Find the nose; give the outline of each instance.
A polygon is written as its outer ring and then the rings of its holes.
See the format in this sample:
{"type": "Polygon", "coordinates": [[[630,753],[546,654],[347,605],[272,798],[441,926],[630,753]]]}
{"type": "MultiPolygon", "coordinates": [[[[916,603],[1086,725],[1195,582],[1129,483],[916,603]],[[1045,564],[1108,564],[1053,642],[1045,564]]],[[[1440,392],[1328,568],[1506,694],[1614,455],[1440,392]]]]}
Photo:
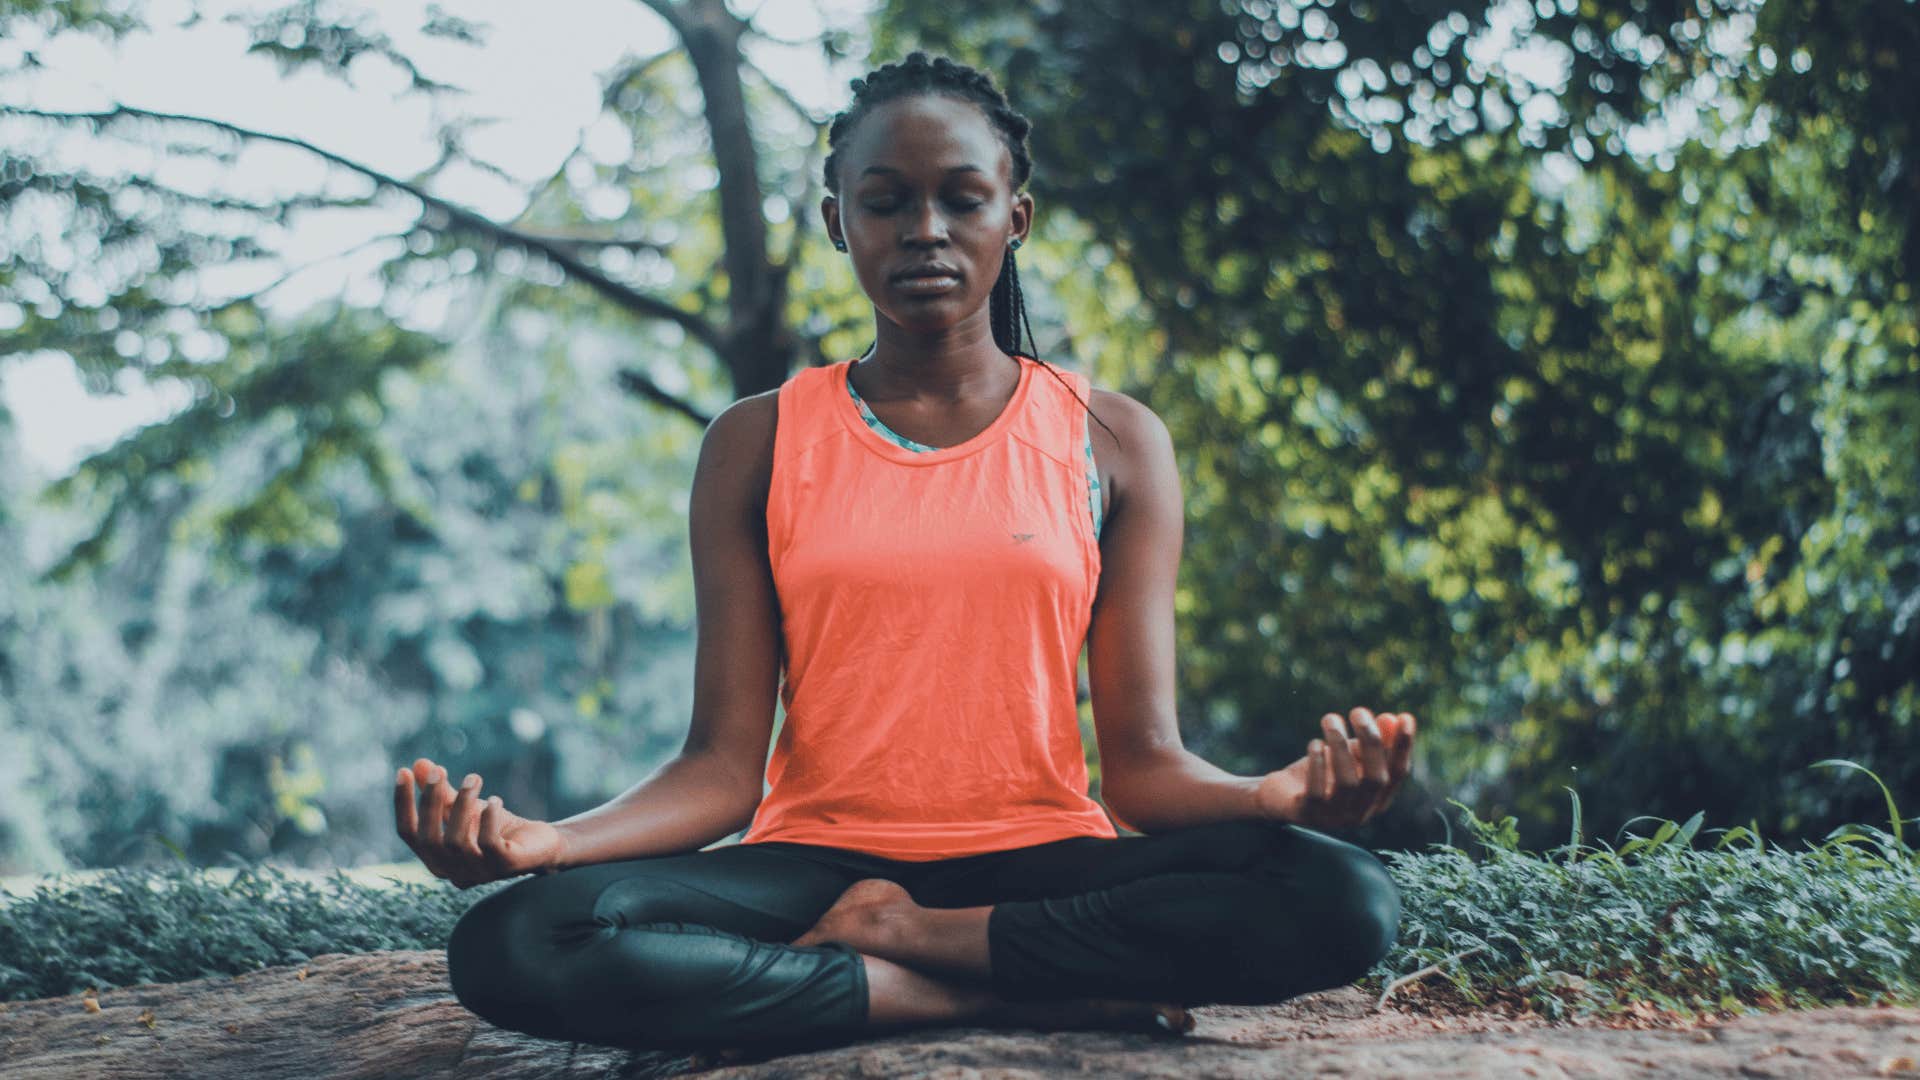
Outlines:
{"type": "Polygon", "coordinates": [[[928,199],[916,203],[913,209],[905,215],[902,240],[909,246],[939,244],[947,241],[947,228],[944,216],[940,212],[936,200],[928,199]]]}

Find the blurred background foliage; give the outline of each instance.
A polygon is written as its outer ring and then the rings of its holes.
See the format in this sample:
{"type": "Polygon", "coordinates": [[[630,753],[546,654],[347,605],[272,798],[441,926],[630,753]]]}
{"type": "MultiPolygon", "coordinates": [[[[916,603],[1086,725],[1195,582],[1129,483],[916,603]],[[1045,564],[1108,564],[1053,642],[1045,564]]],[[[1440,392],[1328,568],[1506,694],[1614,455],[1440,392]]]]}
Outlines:
{"type": "MultiPolygon", "coordinates": [[[[922,47],[983,66],[1033,120],[1039,224],[1022,266],[1042,356],[1151,404],[1179,449],[1189,520],[1178,602],[1181,723],[1188,743],[1224,767],[1252,774],[1297,758],[1324,711],[1362,703],[1418,713],[1424,736],[1415,780],[1362,842],[1410,848],[1440,836],[1446,798],[1518,816],[1530,847],[1565,837],[1569,786],[1602,836],[1639,813],[1747,824],[1783,840],[1884,816],[1878,791],[1807,766],[1841,756],[1875,770],[1908,804],[1920,786],[1920,150],[1913,127],[1920,7],[1906,0],[1500,0],[1461,8],[1422,0],[988,0],[963,6],[896,0],[812,43],[850,75],[922,47]]],[[[756,66],[754,11],[718,0],[640,0],[670,25],[678,45],[603,73],[604,105],[631,152],[573,156],[506,221],[433,194],[441,167],[474,160],[450,118],[436,168],[403,178],[334,155],[324,186],[267,200],[73,164],[56,137],[225,161],[265,140],[314,157],[326,148],[192,118],[1,107],[0,382],[10,359],[64,353],[102,393],[129,375],[188,385],[192,403],[56,477],[38,476],[0,421],[0,871],[187,858],[349,864],[399,856],[385,796],[394,765],[424,752],[482,776],[522,814],[569,814],[623,789],[678,749],[691,696],[692,601],[684,513],[703,422],[731,399],[865,346],[872,313],[816,223],[824,124],[756,66]],[[410,227],[387,238],[378,295],[272,317],[257,294],[208,296],[203,267],[272,257],[264,242],[299,211],[411,206],[410,227]],[[455,298],[435,325],[407,317],[427,294],[455,298]]],[[[367,53],[411,72],[405,94],[445,95],[365,10],[304,2],[250,11],[240,22],[284,69],[341,78],[367,53]]],[[[0,8],[0,35],[136,32],[132,7],[19,1],[0,8]]],[[[429,6],[436,38],[479,43],[488,31],[429,6]]]]}

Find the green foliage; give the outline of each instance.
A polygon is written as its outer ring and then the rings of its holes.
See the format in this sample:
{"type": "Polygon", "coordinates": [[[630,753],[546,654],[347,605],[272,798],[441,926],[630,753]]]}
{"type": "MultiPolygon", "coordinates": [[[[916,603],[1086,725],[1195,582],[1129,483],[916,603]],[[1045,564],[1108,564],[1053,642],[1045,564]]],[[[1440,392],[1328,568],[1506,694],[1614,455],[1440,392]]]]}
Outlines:
{"type": "MultiPolygon", "coordinates": [[[[1920,783],[1920,212],[1912,111],[1918,66],[1896,62],[1920,15],[1908,0],[1666,0],[1500,5],[1517,46],[1567,65],[1564,83],[1542,86],[1483,42],[1495,5],[1124,0],[1093,5],[990,0],[972,5],[888,4],[873,59],[921,44],[982,62],[1033,119],[1039,230],[1021,258],[1042,350],[1148,402],[1173,430],[1191,522],[1176,603],[1182,729],[1193,748],[1243,774],[1292,761],[1325,711],[1362,703],[1416,711],[1424,734],[1414,782],[1367,840],[1376,847],[1424,840],[1444,795],[1512,808],[1510,842],[1563,832],[1559,792],[1576,774],[1607,799],[1589,813],[1704,814],[1796,836],[1879,811],[1871,790],[1804,762],[1847,754],[1903,792],[1920,783]]],[[[68,355],[97,392],[128,375],[184,381],[193,404],[91,459],[41,501],[0,424],[0,545],[35,557],[0,562],[0,863],[35,869],[145,857],[154,838],[194,857],[348,862],[396,854],[380,795],[390,764],[426,752],[478,769],[524,813],[565,812],[612,793],[671,751],[690,699],[692,602],[684,533],[696,427],[606,391],[636,371],[709,415],[737,391],[730,372],[674,321],[643,318],[512,238],[544,236],[588,268],[704,318],[830,358],[854,355],[871,335],[870,305],[812,227],[820,133],[770,86],[746,81],[774,254],[793,266],[792,285],[761,314],[737,312],[694,65],[672,50],[605,73],[600,122],[514,219],[485,228],[429,203],[383,246],[379,302],[269,320],[258,293],[213,300],[202,272],[270,260],[269,240],[312,210],[376,211],[400,190],[356,172],[274,200],[175,184],[173,171],[102,168],[131,147],[220,173],[258,140],[139,116],[49,118],[1,105],[0,198],[23,227],[0,260],[1,363],[40,350],[68,355]],[[453,313],[430,331],[416,317],[443,301],[453,313]]],[[[398,64],[435,120],[439,159],[403,182],[430,191],[447,166],[473,167],[455,91],[422,75],[379,19],[293,1],[239,15],[252,49],[293,74],[351,81],[356,57],[398,64]]],[[[136,30],[138,4],[42,1],[0,5],[0,34],[26,42],[0,81],[29,80],[42,36],[136,30]]],[[[422,31],[451,47],[486,33],[435,8],[422,31]]]]}
{"type": "Polygon", "coordinates": [[[217,975],[236,975],[270,966],[301,963],[323,953],[442,947],[460,913],[499,885],[460,891],[438,882],[429,885],[397,881],[388,886],[363,886],[338,873],[321,881],[295,877],[270,866],[243,868],[226,881],[187,867],[149,870],[116,869],[84,882],[49,882],[26,896],[0,899],[0,1000],[29,999],[152,982],[176,982],[217,975]]]}
{"type": "Polygon", "coordinates": [[[340,307],[315,311],[292,327],[270,328],[247,316],[225,319],[227,354],[216,362],[177,361],[156,366],[153,375],[184,378],[201,390],[200,400],[166,421],[145,427],[95,455],[48,488],[46,496],[65,505],[84,499],[104,508],[98,527],[47,572],[58,581],[105,562],[121,519],[156,509],[155,501],[213,485],[217,464],[258,453],[266,465],[247,483],[203,503],[191,526],[217,550],[230,553],[234,544],[251,541],[281,546],[340,543],[339,522],[321,481],[357,464],[382,495],[398,502],[398,462],[376,434],[388,418],[380,396],[383,381],[419,371],[441,348],[429,336],[405,331],[376,313],[340,307]],[[221,451],[249,436],[253,443],[238,453],[221,451]]]}
{"type": "Polygon", "coordinates": [[[1572,773],[1599,778],[1610,802],[1679,816],[1683,797],[1717,815],[1799,835],[1874,809],[1868,795],[1800,763],[1846,753],[1908,790],[1920,781],[1920,333],[1907,265],[1914,208],[1908,113],[1889,104],[1912,79],[1873,44],[1920,34],[1920,8],[1896,2],[1850,6],[1725,2],[1505,6],[1516,41],[1568,63],[1565,84],[1537,87],[1496,48],[1476,48],[1492,6],[1379,10],[1369,4],[1134,2],[1100,5],[889,5],[878,37],[883,57],[924,46],[980,63],[1032,118],[1041,218],[1071,214],[1124,264],[1141,300],[1068,309],[1095,372],[1156,408],[1179,448],[1190,525],[1177,605],[1183,728],[1200,751],[1242,773],[1293,760],[1325,712],[1362,704],[1421,716],[1426,783],[1410,788],[1374,840],[1405,845],[1424,833],[1442,792],[1512,804],[1538,838],[1564,827],[1557,793],[1572,773]],[[1872,191],[1848,179],[1870,142],[1887,182],[1872,191]]]}
{"type": "MultiPolygon", "coordinates": [[[[1762,1006],[1920,1000],[1920,853],[1892,833],[1857,824],[1805,852],[1769,847],[1746,826],[1723,831],[1709,850],[1694,848],[1702,818],[1662,822],[1654,832],[1617,847],[1570,842],[1536,856],[1521,850],[1514,817],[1485,821],[1455,802],[1479,852],[1437,843],[1424,852],[1383,852],[1404,901],[1398,942],[1364,983],[1375,988],[1433,965],[1471,1002],[1518,992],[1538,1011],[1554,1019],[1625,1011],[1642,1001],[1683,1013],[1762,1006]]],[[[500,885],[461,892],[441,883],[367,887],[338,874],[317,884],[268,867],[240,871],[229,883],[178,867],[154,871],[115,870],[90,883],[54,883],[0,906],[0,1000],[52,996],[86,989],[240,973],[273,964],[299,963],[321,953],[440,947],[462,910],[500,885]]]]}
{"type": "Polygon", "coordinates": [[[1802,853],[1767,847],[1757,832],[1744,826],[1724,831],[1708,851],[1692,845],[1704,817],[1663,821],[1650,836],[1636,837],[1617,848],[1571,842],[1537,856],[1521,851],[1513,817],[1490,823],[1455,801],[1484,858],[1446,844],[1427,853],[1385,853],[1404,898],[1400,940],[1374,976],[1381,982],[1434,965],[1471,1002],[1518,989],[1535,1009],[1552,1019],[1623,1012],[1642,1001],[1683,1013],[1785,1003],[1799,1005],[1920,1000],[1920,852],[1900,839],[1898,811],[1889,802],[1895,833],[1856,824],[1802,853]]]}

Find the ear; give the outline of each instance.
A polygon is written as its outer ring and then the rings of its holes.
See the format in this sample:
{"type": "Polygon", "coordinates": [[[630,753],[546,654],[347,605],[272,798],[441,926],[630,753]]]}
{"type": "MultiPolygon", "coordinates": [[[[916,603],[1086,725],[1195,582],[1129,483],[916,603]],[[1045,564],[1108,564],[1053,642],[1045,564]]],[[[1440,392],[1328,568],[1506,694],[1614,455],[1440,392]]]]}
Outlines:
{"type": "Polygon", "coordinates": [[[841,233],[837,199],[834,195],[830,194],[823,196],[820,205],[820,210],[826,233],[830,242],[844,242],[844,237],[841,233]]]}
{"type": "Polygon", "coordinates": [[[1034,201],[1031,195],[1023,191],[1013,196],[1010,214],[1010,239],[1020,239],[1023,243],[1027,241],[1031,228],[1035,207],[1034,201]]]}

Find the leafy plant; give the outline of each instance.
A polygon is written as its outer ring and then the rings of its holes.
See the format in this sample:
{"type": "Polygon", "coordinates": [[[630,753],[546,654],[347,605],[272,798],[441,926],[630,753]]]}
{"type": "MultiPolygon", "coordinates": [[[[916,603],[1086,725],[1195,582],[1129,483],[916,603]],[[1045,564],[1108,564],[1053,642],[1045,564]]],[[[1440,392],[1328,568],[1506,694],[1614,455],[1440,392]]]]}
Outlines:
{"type": "MultiPolygon", "coordinates": [[[[1574,826],[1568,843],[1537,856],[1518,850],[1514,817],[1486,822],[1457,800],[1464,824],[1485,852],[1480,862],[1452,844],[1432,844],[1429,853],[1383,853],[1404,896],[1400,943],[1380,966],[1388,973],[1438,969],[1468,1001],[1483,1003],[1496,993],[1518,991],[1533,1009],[1553,1019],[1625,1011],[1644,1001],[1682,1014],[1763,1006],[1920,1000],[1920,853],[1906,843],[1896,802],[1883,783],[1892,830],[1850,823],[1801,853],[1768,847],[1755,826],[1727,828],[1709,850],[1696,849],[1704,815],[1678,822],[1662,819],[1653,832],[1618,845],[1581,843],[1579,795],[1572,792],[1574,826]]],[[[1822,761],[1860,770],[1880,784],[1876,774],[1852,762],[1822,761]]]]}
{"type": "Polygon", "coordinates": [[[302,963],[319,954],[442,947],[460,913],[499,885],[461,892],[444,885],[394,881],[390,886],[365,886],[341,874],[317,881],[293,876],[273,866],[246,867],[225,881],[186,866],[150,870],[116,869],[83,883],[54,879],[27,896],[0,900],[0,1000],[39,998],[101,988],[239,974],[277,965],[302,963]]]}

